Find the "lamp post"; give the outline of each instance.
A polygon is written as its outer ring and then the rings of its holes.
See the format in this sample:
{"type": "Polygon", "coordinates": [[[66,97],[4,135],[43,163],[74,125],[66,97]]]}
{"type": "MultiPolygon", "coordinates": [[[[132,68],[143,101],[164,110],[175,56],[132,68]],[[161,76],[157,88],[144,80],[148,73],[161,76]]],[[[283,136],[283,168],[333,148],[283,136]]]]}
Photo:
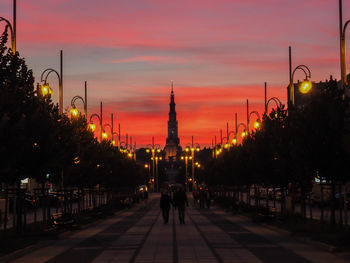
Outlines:
{"type": "Polygon", "coordinates": [[[265,82],[264,88],[265,100],[265,104],[264,102],[265,108],[264,115],[266,115],[268,110],[268,106],[271,101],[273,101],[276,105],[278,107],[282,107],[283,104],[282,103],[277,97],[272,97],[268,99],[267,98],[267,83],[265,82]]]}
{"type": "Polygon", "coordinates": [[[14,56],[16,52],[16,0],[13,0],[13,22],[12,24],[6,19],[2,17],[0,17],[0,23],[3,22],[5,22],[6,26],[5,27],[5,31],[7,28],[8,27],[10,31],[11,41],[11,51],[14,56]]]}
{"type": "Polygon", "coordinates": [[[102,132],[103,128],[102,126],[103,116],[102,109],[103,105],[102,107],[102,102],[100,102],[100,115],[99,115],[95,113],[90,116],[90,124],[89,126],[92,131],[93,131],[95,130],[94,126],[95,127],[93,123],[93,118],[96,117],[99,121],[100,127],[99,138],[100,136],[100,141],[102,141],[102,132]]]}
{"type": "Polygon", "coordinates": [[[189,191],[188,182],[188,160],[191,160],[192,158],[192,156],[191,156],[185,155],[187,156],[181,156],[181,160],[185,160],[185,183],[187,193],[189,191]]]}
{"type": "Polygon", "coordinates": [[[42,72],[41,77],[41,82],[43,82],[39,90],[39,83],[38,86],[38,90],[41,95],[45,97],[46,96],[51,96],[52,92],[51,87],[50,87],[48,82],[47,81],[48,78],[51,73],[55,73],[57,75],[59,82],[59,113],[63,115],[63,52],[61,49],[60,54],[60,73],[58,73],[55,69],[49,68],[48,68],[42,72]]]}
{"type": "Polygon", "coordinates": [[[240,127],[243,127],[244,129],[242,133],[241,134],[242,139],[247,135],[247,131],[246,133],[247,127],[245,123],[239,123],[236,128],[236,139],[238,142],[238,131],[240,127]]]}
{"type": "Polygon", "coordinates": [[[347,76],[346,61],[346,30],[350,20],[346,21],[344,25],[343,26],[342,7],[342,0],[339,0],[339,15],[340,35],[340,51],[341,71],[341,88],[344,90],[346,86],[348,86],[347,76]]]}
{"type": "Polygon", "coordinates": [[[249,112],[249,101],[247,98],[246,102],[247,106],[247,125],[246,127],[248,135],[250,134],[250,120],[253,114],[254,115],[257,117],[257,119],[254,123],[254,128],[257,129],[259,128],[260,124],[260,115],[257,111],[253,111],[249,112]]]}
{"type": "Polygon", "coordinates": [[[191,144],[187,146],[186,145],[186,149],[187,153],[189,151],[191,152],[192,166],[191,165],[192,171],[191,182],[192,192],[193,190],[193,185],[195,173],[194,164],[195,154],[194,156],[195,151],[199,152],[200,150],[200,145],[198,143],[194,143],[194,137],[192,136],[191,144]]]}
{"type": "Polygon", "coordinates": [[[114,117],[113,119],[113,113],[111,113],[111,124],[104,124],[103,127],[103,136],[101,136],[105,138],[103,139],[107,139],[108,138],[108,134],[106,132],[106,128],[107,126],[110,130],[111,138],[112,145],[113,143],[113,135],[115,134],[114,130],[113,121],[114,117]]]}
{"type": "Polygon", "coordinates": [[[297,70],[304,72],[305,76],[305,80],[303,81],[299,87],[299,91],[303,94],[304,94],[308,93],[311,89],[312,88],[312,84],[309,80],[310,77],[311,79],[311,72],[309,68],[305,65],[302,64],[297,66],[292,72],[292,70],[291,48],[289,45],[289,63],[290,83],[289,88],[290,88],[288,96],[288,105],[290,106],[294,106],[295,104],[295,99],[294,80],[294,75],[297,70]]]}
{"type": "Polygon", "coordinates": [[[83,98],[80,96],[74,96],[71,101],[71,115],[75,117],[79,114],[79,111],[78,111],[76,106],[75,103],[77,100],[81,100],[83,102],[84,108],[84,117],[86,121],[87,119],[87,83],[85,80],[84,93],[84,98],[83,98]]]}
{"type": "Polygon", "coordinates": [[[152,185],[153,191],[158,191],[158,180],[157,176],[155,179],[156,174],[155,173],[155,158],[156,152],[159,153],[161,152],[160,147],[161,149],[160,145],[156,144],[154,144],[154,135],[152,138],[152,144],[149,144],[145,147],[147,147],[146,152],[149,153],[151,152],[152,158],[151,156],[152,164],[152,185]],[[154,181],[154,180],[156,180],[155,184],[154,181]],[[156,185],[156,190],[155,188],[156,185]]]}
{"type": "Polygon", "coordinates": [[[150,167],[150,163],[148,163],[143,166],[148,170],[148,174],[149,180],[151,180],[150,176],[151,178],[150,167]]]}

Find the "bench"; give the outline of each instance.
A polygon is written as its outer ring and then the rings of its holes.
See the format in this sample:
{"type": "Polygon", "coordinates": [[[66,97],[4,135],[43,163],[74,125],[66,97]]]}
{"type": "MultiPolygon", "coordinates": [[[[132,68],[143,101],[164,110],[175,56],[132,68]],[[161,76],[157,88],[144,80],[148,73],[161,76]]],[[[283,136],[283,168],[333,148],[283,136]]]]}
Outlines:
{"type": "Polygon", "coordinates": [[[51,215],[51,221],[53,226],[55,227],[59,227],[72,226],[76,223],[74,219],[71,214],[67,213],[63,214],[64,213],[55,213],[51,215]]]}

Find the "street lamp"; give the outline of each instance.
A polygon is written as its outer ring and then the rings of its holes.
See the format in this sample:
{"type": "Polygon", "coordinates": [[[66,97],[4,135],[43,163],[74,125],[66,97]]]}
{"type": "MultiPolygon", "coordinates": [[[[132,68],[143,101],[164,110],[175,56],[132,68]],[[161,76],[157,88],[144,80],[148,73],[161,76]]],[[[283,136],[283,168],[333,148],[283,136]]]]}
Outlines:
{"type": "MultiPolygon", "coordinates": [[[[233,134],[234,134],[234,138],[235,137],[235,132],[233,131],[229,131],[229,125],[227,121],[226,130],[226,137],[222,138],[227,140],[226,141],[226,142],[224,146],[225,149],[229,149],[231,146],[230,135],[233,134]]],[[[232,144],[235,144],[237,143],[236,142],[235,140],[235,143],[234,142],[235,139],[232,140],[232,144]]],[[[236,114],[237,116],[237,113],[236,114]]]]}
{"type": "Polygon", "coordinates": [[[291,47],[289,47],[289,60],[290,82],[289,89],[290,87],[289,98],[289,104],[291,101],[292,106],[296,105],[295,104],[295,99],[294,80],[294,75],[297,70],[303,71],[305,75],[305,79],[299,86],[299,90],[302,94],[306,94],[307,93],[311,90],[312,86],[312,84],[310,80],[309,82],[309,78],[311,78],[311,72],[309,68],[305,65],[302,64],[297,66],[292,72],[291,52],[291,47]]]}
{"type": "Polygon", "coordinates": [[[102,102],[100,102],[100,115],[99,115],[95,113],[90,116],[89,126],[93,132],[94,131],[95,131],[96,126],[95,125],[93,122],[93,119],[94,117],[98,119],[99,121],[100,127],[99,138],[100,136],[100,141],[102,141],[103,136],[102,132],[103,133],[102,121],[103,121],[102,104],[102,102]]]}
{"type": "Polygon", "coordinates": [[[60,54],[60,73],[58,73],[55,69],[49,68],[48,68],[42,72],[41,77],[41,82],[43,83],[39,88],[39,83],[37,88],[39,93],[40,94],[44,97],[47,96],[51,97],[52,93],[51,87],[50,87],[48,82],[47,81],[48,78],[51,73],[55,73],[57,75],[59,82],[59,113],[63,115],[63,52],[61,49],[60,54]]]}
{"type": "Polygon", "coordinates": [[[11,51],[14,56],[16,53],[16,0],[14,0],[13,3],[13,22],[12,24],[6,19],[2,17],[0,17],[0,23],[3,22],[5,22],[6,26],[5,27],[5,32],[9,27],[11,38],[11,51]]]}
{"type": "Polygon", "coordinates": [[[75,103],[77,100],[81,100],[82,101],[84,106],[84,110],[85,120],[87,120],[87,81],[85,81],[84,94],[85,94],[83,99],[81,96],[74,96],[71,101],[71,113],[72,117],[77,117],[79,115],[79,111],[78,111],[76,106],[75,103]]]}
{"type": "Polygon", "coordinates": [[[191,144],[186,146],[186,152],[191,152],[192,166],[192,173],[191,179],[192,192],[193,190],[193,184],[195,172],[194,166],[195,152],[199,152],[200,150],[200,145],[198,143],[194,143],[194,138],[192,135],[192,139],[191,144]]]}
{"type": "Polygon", "coordinates": [[[260,127],[260,123],[261,123],[260,119],[260,115],[257,111],[253,111],[249,112],[249,101],[247,98],[246,102],[247,106],[247,125],[246,127],[248,135],[250,134],[250,120],[253,114],[254,115],[257,117],[257,118],[255,122],[254,123],[254,128],[257,129],[260,127]]]}
{"type": "Polygon", "coordinates": [[[343,27],[342,10],[342,0],[339,0],[339,15],[340,35],[340,51],[341,71],[341,88],[344,90],[346,86],[348,86],[347,76],[346,62],[346,30],[350,20],[346,21],[346,22],[343,27]]]}
{"type": "Polygon", "coordinates": [[[187,192],[189,187],[188,186],[189,177],[188,179],[188,160],[191,160],[192,158],[192,156],[184,155],[186,156],[181,156],[181,160],[184,160],[185,162],[185,180],[186,190],[187,192]]]}
{"type": "Polygon", "coordinates": [[[264,115],[266,115],[268,110],[268,106],[270,102],[274,102],[276,106],[276,107],[280,107],[281,108],[283,104],[282,103],[277,97],[272,97],[268,99],[267,98],[267,83],[265,82],[264,88],[265,100],[265,104],[264,102],[265,108],[264,115]]]}
{"type": "Polygon", "coordinates": [[[161,152],[160,145],[156,144],[154,144],[154,135],[152,138],[152,144],[149,144],[145,147],[147,147],[146,151],[147,153],[151,153],[152,167],[152,180],[153,184],[152,185],[153,191],[159,192],[158,191],[158,182],[159,184],[158,177],[158,171],[156,174],[155,168],[155,164],[158,164],[158,160],[157,162],[155,161],[156,153],[160,153],[161,152]],[[154,178],[156,182],[154,186],[154,178]],[[156,185],[156,190],[155,188],[156,185]]]}
{"type": "Polygon", "coordinates": [[[243,127],[244,129],[241,134],[242,140],[247,134],[247,127],[245,123],[239,123],[236,128],[236,140],[238,140],[238,132],[240,127],[243,127]]]}

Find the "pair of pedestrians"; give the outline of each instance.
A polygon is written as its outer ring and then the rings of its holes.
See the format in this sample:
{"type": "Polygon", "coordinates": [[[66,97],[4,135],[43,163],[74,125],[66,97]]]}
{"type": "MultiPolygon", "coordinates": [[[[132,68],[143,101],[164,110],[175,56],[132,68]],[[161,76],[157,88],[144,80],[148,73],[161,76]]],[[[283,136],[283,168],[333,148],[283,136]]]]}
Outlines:
{"type": "Polygon", "coordinates": [[[160,201],[160,207],[162,210],[162,212],[164,224],[167,224],[169,219],[169,213],[171,204],[175,209],[178,209],[179,218],[180,224],[185,224],[185,208],[186,204],[188,207],[188,200],[186,194],[182,188],[176,191],[175,191],[173,195],[173,200],[167,191],[162,192],[161,198],[160,201]]]}

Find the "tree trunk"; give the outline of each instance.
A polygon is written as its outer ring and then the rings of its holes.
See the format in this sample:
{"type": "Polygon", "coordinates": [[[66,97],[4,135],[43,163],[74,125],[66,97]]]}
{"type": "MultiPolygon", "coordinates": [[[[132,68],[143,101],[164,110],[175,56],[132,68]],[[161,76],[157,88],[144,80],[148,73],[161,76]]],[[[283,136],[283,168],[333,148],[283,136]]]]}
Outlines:
{"type": "Polygon", "coordinates": [[[42,188],[41,186],[42,202],[42,219],[43,223],[46,223],[46,202],[45,187],[45,183],[41,183],[42,188]]]}
{"type": "Polygon", "coordinates": [[[5,184],[5,204],[4,219],[4,232],[6,233],[7,228],[8,216],[8,209],[9,205],[8,196],[8,186],[9,185],[5,184]]]}
{"type": "Polygon", "coordinates": [[[334,229],[335,227],[336,222],[335,219],[335,184],[334,180],[332,180],[331,185],[331,198],[330,202],[331,208],[330,206],[331,210],[330,219],[331,228],[334,229]]]}
{"type": "Polygon", "coordinates": [[[345,183],[344,190],[344,222],[347,227],[348,223],[348,211],[347,204],[348,200],[347,195],[347,188],[345,183]]]}
{"type": "Polygon", "coordinates": [[[312,221],[313,217],[312,208],[313,208],[311,196],[311,193],[309,196],[309,208],[310,218],[312,221]]]}
{"type": "Polygon", "coordinates": [[[343,199],[341,194],[342,192],[342,186],[340,183],[338,188],[339,190],[338,206],[339,208],[339,225],[342,226],[343,224],[343,215],[342,210],[343,206],[342,203],[343,199]]]}
{"type": "Polygon", "coordinates": [[[321,223],[324,223],[324,199],[323,188],[322,177],[321,179],[320,188],[321,186],[320,193],[320,199],[321,203],[320,207],[321,211],[321,219],[320,217],[321,223]]]}

